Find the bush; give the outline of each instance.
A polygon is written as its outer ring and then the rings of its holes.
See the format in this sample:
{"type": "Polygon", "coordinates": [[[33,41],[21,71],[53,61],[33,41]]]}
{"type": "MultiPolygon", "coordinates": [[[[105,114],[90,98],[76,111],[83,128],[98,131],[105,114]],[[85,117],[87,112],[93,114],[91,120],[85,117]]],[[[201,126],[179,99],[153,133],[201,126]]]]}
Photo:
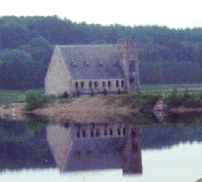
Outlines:
{"type": "Polygon", "coordinates": [[[76,92],[76,96],[79,97],[80,97],[80,93],[81,95],[80,90],[77,90],[76,92]]]}
{"type": "Polygon", "coordinates": [[[106,89],[103,90],[103,95],[107,96],[106,95],[108,94],[106,89]]]}
{"type": "Polygon", "coordinates": [[[168,95],[164,100],[164,102],[168,108],[178,107],[182,105],[183,103],[183,95],[178,93],[177,88],[173,88],[173,91],[169,94],[168,95]]]}
{"type": "Polygon", "coordinates": [[[95,90],[91,89],[91,94],[90,94],[92,98],[94,95],[94,91],[95,90]]]}
{"type": "Polygon", "coordinates": [[[164,99],[164,102],[167,106],[169,108],[179,107],[182,106],[188,108],[197,108],[202,107],[202,102],[201,95],[199,94],[193,94],[195,93],[190,94],[187,88],[182,94],[178,93],[176,89],[175,89],[164,99]]]}
{"type": "Polygon", "coordinates": [[[62,98],[69,98],[69,95],[67,91],[65,91],[62,96],[62,98]]]}
{"type": "Polygon", "coordinates": [[[117,95],[120,95],[121,93],[121,89],[119,88],[117,92],[117,95]]]}
{"type": "Polygon", "coordinates": [[[25,95],[25,99],[26,105],[24,109],[25,110],[33,110],[38,108],[46,106],[45,105],[45,103],[48,103],[48,97],[44,95],[43,95],[38,91],[29,90],[27,91],[26,91],[25,95]]]}
{"type": "Polygon", "coordinates": [[[133,102],[131,103],[130,108],[146,109],[152,109],[156,103],[161,97],[161,95],[157,94],[145,94],[137,93],[139,94],[135,94],[133,98],[134,98],[133,102]]]}

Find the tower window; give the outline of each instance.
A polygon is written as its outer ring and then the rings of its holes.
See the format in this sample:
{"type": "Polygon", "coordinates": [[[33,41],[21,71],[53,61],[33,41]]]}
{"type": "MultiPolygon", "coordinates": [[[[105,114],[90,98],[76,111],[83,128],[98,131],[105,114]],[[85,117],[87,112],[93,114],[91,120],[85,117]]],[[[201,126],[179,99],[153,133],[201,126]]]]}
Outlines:
{"type": "Polygon", "coordinates": [[[132,72],[132,66],[130,64],[130,72],[132,72]]]}
{"type": "Polygon", "coordinates": [[[80,138],[80,131],[77,131],[77,138],[80,138]]]}
{"type": "Polygon", "coordinates": [[[94,132],[95,131],[91,130],[91,137],[94,137],[94,132]]]}

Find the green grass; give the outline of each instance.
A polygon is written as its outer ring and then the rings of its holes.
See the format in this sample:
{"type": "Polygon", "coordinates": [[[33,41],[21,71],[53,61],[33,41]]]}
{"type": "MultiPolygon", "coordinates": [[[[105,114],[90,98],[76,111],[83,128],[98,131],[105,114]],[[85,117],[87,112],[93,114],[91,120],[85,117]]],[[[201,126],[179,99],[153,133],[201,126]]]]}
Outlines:
{"type": "Polygon", "coordinates": [[[25,96],[25,91],[13,90],[0,90],[0,105],[7,105],[13,103],[20,102],[24,102],[25,96]]]}
{"type": "Polygon", "coordinates": [[[59,99],[58,102],[59,103],[63,103],[61,104],[67,103],[71,103],[71,98],[61,98],[63,99],[59,99]]]}
{"type": "Polygon", "coordinates": [[[169,84],[161,85],[155,84],[157,85],[141,85],[141,91],[145,92],[154,93],[164,93],[166,94],[172,92],[173,88],[177,88],[179,92],[183,92],[185,89],[189,89],[189,91],[191,91],[202,92],[202,90],[199,90],[202,88],[202,84],[169,84]]]}

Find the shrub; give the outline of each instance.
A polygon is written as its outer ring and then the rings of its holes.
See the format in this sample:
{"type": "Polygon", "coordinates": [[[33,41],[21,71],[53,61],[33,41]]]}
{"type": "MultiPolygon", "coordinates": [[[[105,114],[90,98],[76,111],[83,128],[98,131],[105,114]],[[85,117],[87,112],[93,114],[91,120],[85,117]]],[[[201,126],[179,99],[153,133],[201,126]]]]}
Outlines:
{"type": "Polygon", "coordinates": [[[76,96],[79,97],[81,93],[80,94],[80,90],[77,90],[76,92],[76,96]]]}
{"type": "Polygon", "coordinates": [[[117,92],[117,95],[120,95],[121,93],[121,89],[119,88],[117,92]]]}
{"type": "Polygon", "coordinates": [[[173,91],[169,94],[168,94],[164,100],[164,102],[168,108],[178,107],[182,105],[183,103],[183,95],[178,93],[177,88],[173,88],[173,91]]]}
{"type": "Polygon", "coordinates": [[[94,95],[94,91],[95,90],[91,89],[91,94],[90,94],[92,98],[94,95]]]}
{"type": "Polygon", "coordinates": [[[45,106],[45,103],[49,102],[48,101],[48,97],[44,95],[43,95],[38,91],[37,91],[30,90],[26,91],[25,95],[25,99],[26,105],[24,109],[25,110],[33,110],[38,108],[41,107],[45,106]]]}
{"type": "Polygon", "coordinates": [[[69,95],[67,91],[65,91],[62,96],[62,98],[69,98],[69,95]]]}
{"type": "Polygon", "coordinates": [[[131,108],[146,109],[152,109],[161,96],[162,95],[156,94],[148,94],[150,93],[145,94],[137,93],[139,94],[135,94],[133,98],[134,98],[133,101],[130,106],[131,108]]]}
{"type": "Polygon", "coordinates": [[[106,89],[103,90],[103,95],[107,96],[106,95],[108,94],[106,89]]]}

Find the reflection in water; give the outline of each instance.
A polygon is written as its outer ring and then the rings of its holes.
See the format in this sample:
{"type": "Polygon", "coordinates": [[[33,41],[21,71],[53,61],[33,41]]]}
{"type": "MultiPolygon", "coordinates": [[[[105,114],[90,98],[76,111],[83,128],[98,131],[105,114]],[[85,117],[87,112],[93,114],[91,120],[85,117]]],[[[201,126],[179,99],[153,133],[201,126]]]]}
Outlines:
{"type": "Polygon", "coordinates": [[[56,163],[61,172],[80,171],[92,170],[109,169],[122,169],[124,174],[142,174],[141,147],[141,142],[140,127],[134,127],[130,125],[122,124],[113,124],[109,125],[103,124],[70,124],[68,128],[63,126],[61,123],[56,125],[50,125],[46,127],[47,135],[47,140],[52,152],[56,163]]]}

